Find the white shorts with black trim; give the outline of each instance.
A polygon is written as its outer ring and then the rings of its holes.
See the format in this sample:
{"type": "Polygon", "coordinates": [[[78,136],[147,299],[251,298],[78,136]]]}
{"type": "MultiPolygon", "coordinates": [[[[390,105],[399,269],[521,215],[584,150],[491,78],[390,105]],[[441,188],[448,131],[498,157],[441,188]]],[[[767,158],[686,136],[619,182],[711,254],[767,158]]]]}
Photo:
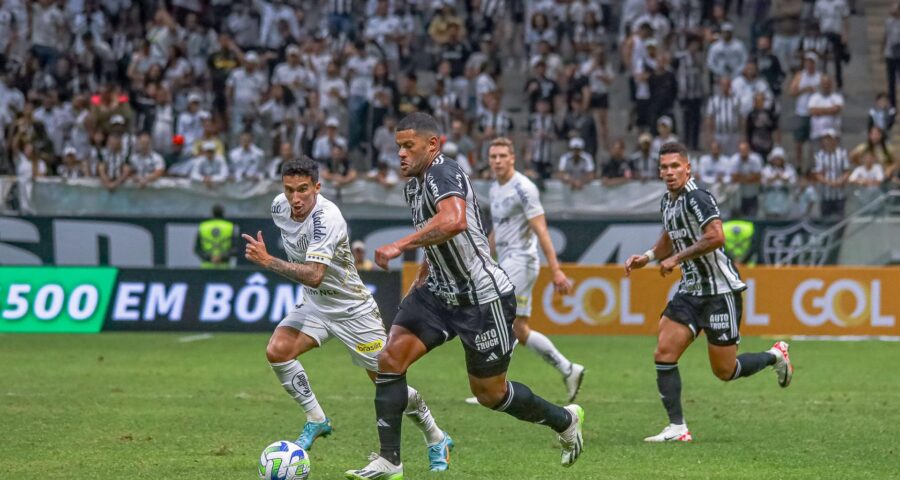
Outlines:
{"type": "Polygon", "coordinates": [[[516,316],[526,317],[530,317],[532,309],[532,297],[533,291],[540,269],[540,258],[530,255],[507,255],[499,261],[501,267],[507,274],[514,286],[517,306],[516,311],[516,316]]]}
{"type": "Polygon", "coordinates": [[[370,371],[378,371],[378,355],[386,342],[386,333],[379,310],[376,308],[369,312],[352,319],[337,321],[328,320],[325,316],[307,303],[294,309],[279,323],[278,327],[287,327],[301,332],[311,337],[321,346],[333,337],[339,339],[347,349],[354,364],[370,371]]]}

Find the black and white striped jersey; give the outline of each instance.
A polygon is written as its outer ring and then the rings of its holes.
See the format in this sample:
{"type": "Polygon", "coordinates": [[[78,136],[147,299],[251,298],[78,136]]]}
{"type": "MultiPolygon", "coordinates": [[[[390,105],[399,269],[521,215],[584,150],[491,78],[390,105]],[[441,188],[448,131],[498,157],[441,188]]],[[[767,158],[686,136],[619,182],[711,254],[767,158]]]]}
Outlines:
{"type": "MultiPolygon", "coordinates": [[[[815,155],[815,164],[814,169],[815,173],[821,174],[826,181],[836,181],[842,179],[845,174],[851,169],[847,152],[845,149],[839,147],[831,153],[820,149],[815,155]]],[[[823,200],[840,200],[846,197],[844,186],[836,187],[823,184],[821,192],[823,200]]]]}
{"type": "MultiPolygon", "coordinates": [[[[693,179],[688,181],[683,190],[674,199],[668,191],[661,200],[664,228],[671,240],[676,253],[683,251],[699,241],[703,234],[703,228],[711,221],[721,217],[715,198],[705,190],[699,189],[693,179]]],[[[703,296],[715,295],[744,290],[746,286],[742,281],[737,270],[725,253],[724,248],[719,248],[703,256],[681,263],[682,277],[679,292],[690,295],[703,296]]]]}
{"type": "Polygon", "coordinates": [[[413,178],[407,182],[404,191],[405,198],[411,209],[415,230],[421,230],[437,212],[437,204],[446,197],[457,196],[465,199],[467,226],[466,230],[442,244],[424,248],[429,269],[427,285],[430,291],[450,304],[469,305],[487,304],[505,294],[513,292],[514,288],[507,275],[491,257],[487,236],[483,227],[477,199],[468,177],[455,161],[440,154],[424,172],[422,176],[413,178]]]}

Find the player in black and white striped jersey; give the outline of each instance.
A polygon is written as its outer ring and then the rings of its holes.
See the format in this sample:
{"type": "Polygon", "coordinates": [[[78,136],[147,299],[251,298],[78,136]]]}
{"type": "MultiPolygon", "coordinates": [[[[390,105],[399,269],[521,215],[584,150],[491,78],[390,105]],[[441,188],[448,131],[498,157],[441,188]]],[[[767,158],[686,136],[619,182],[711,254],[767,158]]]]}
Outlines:
{"type": "Polygon", "coordinates": [[[491,257],[487,236],[481,224],[478,201],[467,176],[454,161],[440,154],[440,130],[434,118],[418,111],[407,116],[397,124],[395,138],[399,148],[402,176],[410,178],[405,188],[405,197],[411,208],[416,232],[376,250],[375,261],[382,268],[405,252],[424,248],[426,260],[413,287],[403,300],[390,332],[387,344],[379,355],[379,372],[376,381],[376,417],[381,446],[380,453],[364,468],[346,472],[347,478],[385,480],[403,477],[400,456],[400,431],[406,390],[406,371],[412,364],[431,350],[458,336],[463,343],[471,391],[482,405],[511,415],[520,420],[549,426],[558,433],[562,449],[561,465],[572,466],[582,451],[583,408],[573,404],[564,408],[550,403],[536,395],[525,385],[507,380],[506,374],[515,342],[513,330],[516,308],[514,287],[505,273],[491,257]]]}
{"type": "Polygon", "coordinates": [[[706,333],[710,363],[714,373],[721,380],[728,381],[752,375],[770,365],[774,366],[781,387],[790,385],[793,370],[788,353],[788,343],[777,341],[769,351],[737,355],[742,308],[742,293],[746,287],[724,250],[724,234],[716,200],[709,192],[699,189],[693,181],[686,147],[676,142],[662,145],[659,155],[660,174],[668,190],[661,202],[664,232],[654,246],[642,255],[632,255],[625,263],[626,275],[656,259],[660,259],[660,275],[667,276],[680,264],[682,279],[676,294],[666,307],[659,322],[657,347],[653,357],[656,363],[658,389],[670,422],[659,434],[644,439],[648,442],[691,441],[692,437],[684,420],[681,404],[681,381],[677,363],[680,357],[702,330],[706,333]]]}

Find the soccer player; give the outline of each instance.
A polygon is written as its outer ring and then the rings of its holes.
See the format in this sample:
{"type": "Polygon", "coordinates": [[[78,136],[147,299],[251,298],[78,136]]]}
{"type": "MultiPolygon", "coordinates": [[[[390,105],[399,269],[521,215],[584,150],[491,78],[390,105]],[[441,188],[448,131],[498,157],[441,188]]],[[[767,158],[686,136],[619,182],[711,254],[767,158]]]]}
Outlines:
{"type": "Polygon", "coordinates": [[[681,265],[682,277],[678,291],[666,307],[659,322],[657,347],[654,354],[659,393],[669,418],[669,424],[659,434],[645,438],[645,442],[691,441],[692,437],[682,414],[681,397],[681,381],[677,363],[682,354],[703,329],[707,337],[709,359],[714,375],[725,382],[750,376],[769,366],[773,366],[780,386],[788,387],[794,370],[789,358],[787,342],[778,341],[766,352],[736,354],[740,339],[739,329],[742,315],[742,292],[747,288],[724,250],[724,234],[716,200],[710,193],[697,187],[693,180],[686,147],[677,143],[668,143],[661,147],[659,155],[659,171],[668,191],[661,200],[664,232],[652,248],[641,255],[632,255],[625,263],[626,275],[656,259],[660,260],[659,270],[662,277],[672,273],[677,266],[681,265]]]}
{"type": "MultiPolygon", "coordinates": [[[[371,294],[359,277],[350,248],[346,222],[337,206],[319,194],[318,165],[307,156],[284,164],[281,169],[284,192],[273,200],[271,211],[274,222],[280,230],[289,262],[268,254],[261,232],[254,238],[246,234],[246,259],[305,286],[303,303],[287,314],[275,330],[269,341],[266,352],[272,369],[284,388],[306,412],[307,421],[297,441],[302,448],[309,450],[316,438],[332,434],[331,422],[317,401],[304,368],[296,358],[335,337],[345,345],[354,364],[364,368],[374,382],[378,368],[377,356],[386,341],[386,334],[378,308],[371,294]]],[[[449,452],[453,445],[452,438],[438,427],[424,401],[415,389],[408,387],[402,392],[401,409],[425,434],[431,471],[446,470],[449,466],[449,452]]]]}
{"type": "Polygon", "coordinates": [[[479,207],[469,179],[456,162],[441,155],[438,122],[429,115],[417,112],[407,115],[395,127],[402,175],[410,179],[403,190],[411,210],[416,232],[376,250],[375,263],[386,269],[389,261],[417,248],[424,248],[426,257],[414,286],[403,300],[390,332],[387,344],[379,355],[379,369],[376,381],[376,414],[381,450],[365,468],[345,472],[348,479],[400,480],[404,474],[400,454],[400,434],[406,391],[406,372],[409,366],[431,350],[458,336],[463,343],[470,387],[481,405],[509,414],[523,421],[547,425],[559,434],[563,466],[573,465],[582,451],[583,409],[577,405],[562,407],[550,403],[536,395],[525,385],[507,380],[506,375],[514,345],[512,328],[516,306],[514,288],[506,274],[491,257],[486,235],[481,224],[479,207]]]}
{"type": "MultiPolygon", "coordinates": [[[[554,289],[561,294],[569,294],[571,283],[559,266],[549,234],[537,187],[529,178],[515,170],[516,159],[513,144],[508,138],[500,137],[491,142],[488,153],[490,166],[496,179],[490,190],[491,213],[493,228],[488,238],[492,249],[498,254],[499,265],[508,275],[515,287],[517,306],[513,329],[517,340],[540,356],[562,374],[567,391],[569,403],[574,401],[582,382],[585,368],[581,365],[573,363],[563,356],[546,336],[530,328],[528,323],[532,306],[532,292],[540,269],[539,244],[552,272],[554,289]]],[[[477,404],[477,398],[471,397],[466,402],[477,404]]]]}

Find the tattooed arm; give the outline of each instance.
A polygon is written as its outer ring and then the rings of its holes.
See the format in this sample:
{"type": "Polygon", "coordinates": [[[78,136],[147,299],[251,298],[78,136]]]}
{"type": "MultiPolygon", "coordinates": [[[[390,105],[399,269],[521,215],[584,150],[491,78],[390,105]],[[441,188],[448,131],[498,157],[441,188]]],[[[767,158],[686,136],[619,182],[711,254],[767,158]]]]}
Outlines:
{"type": "Polygon", "coordinates": [[[466,208],[466,203],[464,198],[457,196],[449,196],[437,202],[437,213],[425,225],[422,229],[395,242],[378,248],[375,253],[375,262],[382,268],[386,269],[390,260],[399,256],[404,252],[413,250],[422,247],[442,244],[467,229],[466,208]]]}
{"type": "Polygon", "coordinates": [[[323,263],[309,262],[298,264],[285,261],[268,254],[262,235],[261,230],[255,239],[249,235],[243,233],[242,237],[248,242],[245,251],[245,258],[251,262],[291,280],[313,288],[318,288],[324,277],[327,266],[323,263]]]}

